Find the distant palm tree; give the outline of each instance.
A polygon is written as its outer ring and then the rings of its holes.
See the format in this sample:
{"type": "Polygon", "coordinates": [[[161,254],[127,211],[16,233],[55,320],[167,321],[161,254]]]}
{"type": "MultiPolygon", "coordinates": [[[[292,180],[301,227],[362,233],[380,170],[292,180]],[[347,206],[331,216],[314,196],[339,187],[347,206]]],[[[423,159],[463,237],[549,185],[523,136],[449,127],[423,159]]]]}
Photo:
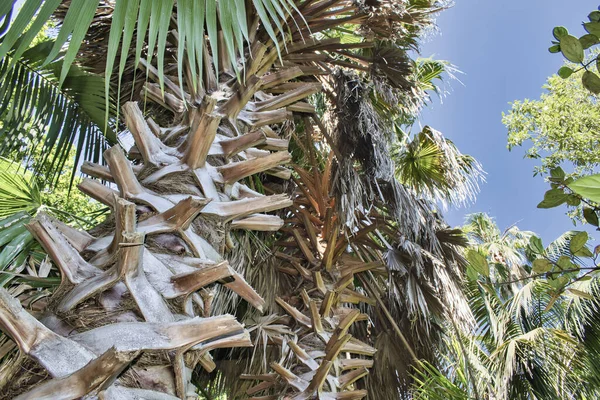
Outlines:
{"type": "MultiPolygon", "coordinates": [[[[443,398],[456,399],[470,398],[479,399],[549,399],[596,398],[600,390],[597,379],[589,377],[596,375],[598,363],[596,338],[589,334],[594,331],[598,301],[598,278],[579,283],[568,292],[554,292],[547,279],[528,279],[531,271],[527,247],[532,233],[520,231],[515,225],[502,233],[491,218],[480,213],[468,216],[465,229],[476,248],[484,254],[490,266],[490,277],[469,275],[466,292],[476,322],[470,330],[452,329],[447,330],[448,354],[441,371],[428,365],[418,373],[415,397],[431,399],[443,398]]],[[[551,257],[564,249],[565,238],[560,237],[544,250],[551,257]]]]}

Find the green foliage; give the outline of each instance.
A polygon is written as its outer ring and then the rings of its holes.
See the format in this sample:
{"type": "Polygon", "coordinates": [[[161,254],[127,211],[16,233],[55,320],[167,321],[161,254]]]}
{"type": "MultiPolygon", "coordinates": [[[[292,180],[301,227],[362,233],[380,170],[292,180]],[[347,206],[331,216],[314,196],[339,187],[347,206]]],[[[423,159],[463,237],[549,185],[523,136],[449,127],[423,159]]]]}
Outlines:
{"type": "MultiPolygon", "coordinates": [[[[33,156],[33,163],[37,162],[43,167],[34,173],[25,169],[23,165],[0,158],[0,210],[0,218],[6,217],[21,211],[33,215],[42,210],[49,212],[65,222],[87,229],[94,226],[103,220],[103,214],[108,210],[99,203],[91,199],[77,190],[71,190],[71,179],[70,172],[75,159],[74,154],[75,150],[72,150],[63,170],[59,175],[56,184],[49,186],[48,174],[43,173],[50,168],[50,160],[44,163],[40,161],[42,157],[40,149],[33,156]]],[[[75,184],[80,180],[76,177],[75,184]]],[[[18,154],[12,155],[18,159],[18,154]]]]}
{"type": "Polygon", "coordinates": [[[578,176],[592,172],[600,165],[600,151],[589,151],[600,148],[600,109],[595,100],[583,86],[581,82],[581,72],[576,72],[565,80],[555,75],[550,77],[544,87],[546,91],[539,100],[514,101],[508,114],[503,114],[502,122],[508,128],[508,146],[509,150],[517,146],[523,146],[527,141],[530,145],[525,155],[529,158],[541,160],[541,165],[535,166],[535,174],[547,173],[552,169],[566,163],[575,166],[574,175],[578,176]]]}
{"type": "MultiPolygon", "coordinates": [[[[216,70],[218,71],[219,52],[226,52],[231,63],[229,67],[238,72],[235,54],[243,52],[244,46],[249,37],[248,24],[247,2],[240,0],[222,0],[218,1],[194,0],[120,0],[115,2],[107,53],[105,92],[107,110],[110,80],[116,61],[119,55],[119,83],[131,47],[135,49],[136,68],[142,52],[148,46],[147,57],[148,64],[156,53],[160,86],[164,87],[164,64],[168,33],[171,29],[171,15],[176,6],[178,16],[176,23],[180,52],[186,51],[194,75],[202,76],[203,54],[206,33],[209,40],[216,70]],[[226,47],[220,48],[217,33],[217,26],[221,29],[226,47]],[[138,40],[132,44],[135,31],[138,40]],[[142,39],[148,38],[147,45],[142,39]]],[[[16,62],[29,46],[31,42],[61,4],[62,0],[25,0],[0,44],[0,61],[14,49],[15,54],[8,68],[14,67],[16,62]]],[[[60,74],[59,83],[64,81],[90,27],[99,4],[100,0],[72,0],[62,24],[52,51],[45,60],[44,64],[52,61],[62,48],[66,46],[63,69],[60,74]]],[[[285,30],[280,20],[286,20],[296,8],[295,2],[290,0],[251,0],[254,7],[252,14],[257,16],[280,53],[279,41],[285,30]]],[[[0,13],[0,19],[12,10],[16,0],[4,1],[0,13]]],[[[184,68],[184,56],[177,57],[180,83],[184,68]]]]}
{"type": "Polygon", "coordinates": [[[461,371],[455,371],[455,379],[451,379],[432,365],[426,362],[422,362],[416,370],[413,376],[415,387],[413,393],[413,399],[418,400],[464,400],[469,398],[465,394],[464,387],[467,384],[461,371]]]}
{"type": "Polygon", "coordinates": [[[469,267],[473,269],[477,273],[482,275],[489,278],[490,273],[490,269],[489,264],[485,255],[482,255],[479,251],[472,249],[467,250],[467,259],[469,263],[469,267]]]}
{"type": "Polygon", "coordinates": [[[472,247],[467,256],[475,249],[489,261],[490,275],[468,275],[467,292],[474,321],[473,327],[452,326],[446,332],[447,348],[438,367],[424,365],[415,375],[415,396],[424,399],[546,399],[597,398],[600,393],[599,379],[592,378],[599,372],[597,358],[600,348],[596,337],[599,300],[598,285],[600,281],[595,274],[587,274],[569,285],[567,290],[562,290],[569,278],[561,275],[554,278],[552,271],[569,268],[579,259],[575,256],[585,248],[588,238],[586,232],[575,232],[564,235],[544,248],[541,240],[533,234],[519,231],[515,226],[501,232],[492,219],[484,214],[470,215],[464,229],[470,238],[472,247]]]}
{"type": "MultiPolygon", "coordinates": [[[[583,26],[588,33],[578,38],[569,34],[565,27],[556,27],[552,30],[555,40],[549,50],[552,53],[561,52],[564,57],[569,61],[579,65],[577,71],[585,70],[579,78],[584,88],[595,95],[600,94],[600,76],[598,76],[600,59],[593,50],[589,52],[593,55],[586,60],[585,50],[589,49],[600,43],[600,22],[598,19],[599,11],[594,11],[588,15],[589,22],[583,23],[583,26]],[[595,68],[590,65],[596,63],[595,68]]],[[[562,78],[568,79],[573,71],[569,72],[563,66],[558,73],[562,78]]]]}
{"type": "Polygon", "coordinates": [[[42,196],[39,188],[35,180],[25,176],[23,173],[19,174],[10,161],[0,158],[0,218],[8,217],[19,212],[25,212],[31,214],[35,214],[42,204],[42,196]]]}
{"type": "Polygon", "coordinates": [[[26,298],[29,304],[48,296],[58,287],[61,281],[58,271],[54,268],[41,247],[25,227],[31,218],[30,214],[22,211],[0,220],[0,286],[16,294],[28,292],[26,298]]]}
{"type": "Polygon", "coordinates": [[[551,169],[549,179],[552,188],[544,194],[544,199],[538,204],[537,208],[554,208],[566,203],[567,205],[575,207],[580,207],[582,220],[596,227],[600,226],[598,215],[600,211],[600,174],[590,175],[575,180],[571,177],[567,177],[561,167],[551,169]]]}
{"type": "MultiPolygon", "coordinates": [[[[100,222],[107,210],[99,203],[76,191],[70,191],[71,178],[69,171],[73,167],[75,150],[73,149],[65,165],[65,170],[60,174],[57,182],[50,190],[48,186],[49,182],[43,168],[35,173],[24,169],[22,165],[0,158],[0,287],[9,287],[16,290],[19,284],[25,284],[29,287],[53,290],[60,282],[60,277],[46,257],[45,252],[25,227],[32,217],[40,211],[44,211],[65,222],[84,229],[90,228],[100,222]]],[[[39,149],[33,156],[41,166],[44,162],[38,161],[42,156],[39,149]]],[[[49,295],[50,291],[40,291],[37,297],[49,295]]]]}
{"type": "Polygon", "coordinates": [[[568,195],[564,193],[564,191],[560,189],[552,189],[547,191],[544,195],[544,200],[538,204],[537,208],[552,208],[560,205],[566,202],[568,195]]]}
{"type": "Polygon", "coordinates": [[[562,53],[566,59],[574,63],[579,63],[583,62],[584,58],[584,52],[583,47],[579,39],[571,35],[563,35],[559,40],[559,45],[562,53]]]}
{"type": "Polygon", "coordinates": [[[56,42],[46,40],[39,43],[23,52],[18,58],[14,50],[8,53],[4,59],[0,61],[0,84],[3,89],[0,93],[0,155],[6,156],[17,150],[33,151],[38,146],[43,148],[42,153],[48,155],[36,158],[39,162],[52,166],[44,171],[50,181],[54,180],[63,169],[68,158],[73,154],[77,154],[77,160],[71,164],[73,176],[80,157],[92,162],[101,162],[102,151],[111,143],[116,143],[116,134],[110,129],[105,127],[105,100],[103,92],[104,82],[102,78],[73,65],[68,70],[63,68],[64,60],[60,54],[58,60],[48,64],[44,63],[56,42]],[[76,148],[78,152],[71,152],[76,148]],[[60,86],[59,79],[63,80],[60,86]]]}
{"type": "Polygon", "coordinates": [[[597,204],[600,204],[600,174],[596,174],[594,175],[586,176],[578,179],[568,184],[568,188],[578,195],[584,198],[588,199],[597,204]]]}
{"type": "Polygon", "coordinates": [[[469,155],[463,155],[451,141],[443,137],[441,133],[425,125],[422,131],[415,135],[410,141],[406,138],[394,148],[393,158],[396,163],[396,176],[399,181],[419,194],[433,200],[448,201],[455,204],[460,204],[472,200],[478,190],[478,182],[483,179],[483,172],[479,163],[469,155]]]}

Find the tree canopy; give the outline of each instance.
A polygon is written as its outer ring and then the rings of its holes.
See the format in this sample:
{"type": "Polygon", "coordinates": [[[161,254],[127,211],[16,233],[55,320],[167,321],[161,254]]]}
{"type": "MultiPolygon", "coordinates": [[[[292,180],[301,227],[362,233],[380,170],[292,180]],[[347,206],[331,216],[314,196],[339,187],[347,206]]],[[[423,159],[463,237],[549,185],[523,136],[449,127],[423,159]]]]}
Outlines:
{"type": "Polygon", "coordinates": [[[581,81],[582,70],[564,79],[555,74],[549,77],[543,88],[544,92],[538,100],[513,101],[510,112],[503,114],[502,121],[508,129],[508,150],[522,146],[527,147],[526,156],[530,158],[540,160],[540,164],[535,167],[535,174],[548,174],[550,170],[559,166],[573,166],[575,175],[581,175],[594,172],[600,164],[600,152],[589,150],[600,148],[600,109],[595,98],[583,85],[581,81]]]}

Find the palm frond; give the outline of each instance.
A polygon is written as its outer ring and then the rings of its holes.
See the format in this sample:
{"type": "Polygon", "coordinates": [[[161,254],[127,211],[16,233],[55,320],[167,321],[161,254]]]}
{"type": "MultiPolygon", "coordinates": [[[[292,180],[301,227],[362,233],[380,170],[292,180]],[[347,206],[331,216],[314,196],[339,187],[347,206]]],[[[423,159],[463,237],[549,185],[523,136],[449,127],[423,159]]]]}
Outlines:
{"type": "Polygon", "coordinates": [[[0,124],[0,154],[5,156],[23,153],[30,157],[38,144],[43,146],[42,152],[47,155],[41,159],[42,163],[49,161],[50,166],[49,177],[56,177],[61,170],[72,148],[77,148],[77,158],[74,164],[73,176],[80,157],[87,161],[101,162],[101,155],[110,143],[116,143],[116,137],[113,131],[105,126],[105,104],[103,92],[104,82],[102,78],[87,72],[72,64],[62,78],[63,82],[59,85],[64,64],[64,58],[44,66],[44,62],[55,43],[51,41],[44,41],[27,50],[19,56],[13,51],[0,61],[0,124]]]}
{"type": "MultiPolygon", "coordinates": [[[[422,362],[420,368],[415,371],[414,376],[414,384],[413,399],[418,400],[466,400],[471,398],[461,386],[455,381],[448,378],[446,374],[439,370],[434,366],[426,362],[422,362]]],[[[468,385],[463,374],[457,374],[463,387],[468,385]]]]}
{"type": "Polygon", "coordinates": [[[442,60],[438,60],[431,58],[416,58],[415,63],[414,72],[416,76],[416,81],[422,90],[427,91],[432,91],[438,94],[441,94],[439,86],[434,83],[435,80],[443,81],[443,74],[450,74],[450,77],[454,77],[453,73],[456,70],[451,66],[449,62],[442,60]]]}
{"type": "Polygon", "coordinates": [[[31,176],[27,177],[22,174],[17,173],[17,166],[6,159],[0,158],[0,218],[5,218],[13,215],[19,212],[25,212],[33,215],[41,206],[42,202],[40,190],[35,180],[31,179],[31,176]]]}
{"type": "Polygon", "coordinates": [[[464,204],[474,200],[479,188],[479,182],[484,180],[484,173],[480,164],[473,158],[467,155],[463,155],[451,141],[443,137],[438,131],[427,126],[404,146],[400,145],[395,147],[396,175],[403,184],[411,188],[421,195],[434,201],[447,201],[453,204],[464,204]]]}
{"type": "MultiPolygon", "coordinates": [[[[59,76],[62,83],[81,48],[98,45],[89,42],[88,29],[97,27],[96,12],[101,9],[103,19],[107,8],[112,9],[110,34],[106,55],[106,82],[105,86],[106,104],[108,105],[109,85],[114,66],[118,63],[119,77],[123,72],[135,33],[137,39],[134,46],[136,58],[135,63],[137,68],[143,50],[147,52],[147,64],[155,54],[158,66],[157,73],[161,87],[164,91],[165,75],[165,52],[168,34],[171,29],[171,14],[176,10],[178,19],[174,20],[180,52],[177,61],[177,70],[181,83],[184,70],[188,67],[195,85],[197,75],[202,77],[203,65],[208,64],[203,52],[210,43],[215,69],[218,74],[223,68],[231,68],[236,74],[241,70],[236,63],[238,54],[243,55],[245,45],[250,42],[249,23],[254,23],[250,17],[256,15],[280,56],[280,38],[285,34],[284,25],[293,12],[299,12],[293,0],[252,0],[253,13],[247,13],[247,2],[239,0],[208,1],[204,0],[122,0],[114,2],[95,0],[72,0],[65,2],[58,0],[26,0],[4,37],[0,46],[0,60],[4,59],[17,43],[19,36],[24,36],[14,50],[16,60],[24,52],[49,18],[56,12],[62,19],[56,42],[44,63],[53,61],[60,49],[66,46],[63,69],[59,76]],[[183,57],[184,49],[187,53],[187,63],[183,57]],[[205,44],[205,32],[209,42],[205,44]],[[219,66],[219,60],[227,60],[219,66]],[[148,37],[147,44],[143,39],[148,37]]],[[[11,68],[17,64],[14,60],[7,65],[11,68]]]]}

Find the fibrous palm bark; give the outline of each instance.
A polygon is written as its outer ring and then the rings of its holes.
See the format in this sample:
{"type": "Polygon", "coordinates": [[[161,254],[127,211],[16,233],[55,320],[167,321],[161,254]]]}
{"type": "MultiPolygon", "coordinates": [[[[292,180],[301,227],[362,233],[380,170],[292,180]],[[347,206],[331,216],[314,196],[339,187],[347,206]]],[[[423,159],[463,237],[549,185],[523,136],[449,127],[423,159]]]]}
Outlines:
{"type": "MultiPolygon", "coordinates": [[[[281,361],[270,363],[273,373],[260,375],[243,375],[242,379],[262,381],[247,390],[248,395],[271,393],[271,397],[251,397],[255,399],[279,398],[282,394],[286,399],[309,399],[315,397],[327,399],[360,399],[366,396],[366,390],[356,388],[353,384],[366,375],[373,362],[371,358],[377,350],[358,339],[349,333],[355,323],[369,319],[357,306],[361,304],[375,304],[374,299],[354,288],[355,274],[367,271],[382,271],[384,263],[379,259],[368,263],[348,253],[349,239],[335,214],[335,200],[331,195],[331,174],[332,160],[331,156],[323,172],[314,164],[310,171],[296,166],[295,171],[299,177],[293,205],[291,209],[293,215],[286,223],[284,231],[289,238],[276,243],[282,248],[274,254],[280,260],[279,271],[294,278],[296,290],[275,299],[287,316],[272,319],[272,325],[283,324],[289,326],[287,330],[270,329],[269,341],[280,345],[281,361]]],[[[359,246],[360,239],[369,241],[368,235],[378,224],[358,230],[352,240],[359,246]]]]}
{"type": "MultiPolygon", "coordinates": [[[[209,296],[203,299],[202,289],[217,282],[232,290],[260,310],[265,302],[223,258],[229,229],[277,230],[282,224],[280,218],[263,214],[292,204],[286,196],[260,194],[239,181],[249,176],[268,170],[279,176],[288,174],[281,166],[290,160],[286,141],[267,126],[292,118],[292,112],[286,108],[318,90],[315,84],[307,83],[280,96],[262,95],[262,101],[255,97],[264,84],[274,87],[303,73],[300,69],[272,72],[275,56],[265,56],[266,47],[255,41],[253,58],[248,62],[246,82],[234,82],[227,90],[204,95],[199,103],[184,101],[176,85],[163,95],[148,82],[149,96],[174,113],[180,125],[163,133],[156,125],[146,122],[137,103],[128,103],[122,108],[126,123],[137,144],[129,154],[141,160],[133,165],[118,145],[103,154],[108,167],[87,163],[81,169],[87,174],[116,184],[118,191],[95,180],[85,179],[78,188],[112,209],[111,222],[88,233],[75,230],[41,213],[28,227],[61,270],[63,281],[62,289],[55,295],[48,314],[39,323],[2,289],[0,318],[3,330],[50,376],[21,398],[72,398],[101,395],[107,398],[184,398],[195,390],[190,386],[190,371],[199,363],[209,370],[214,367],[208,352],[213,348],[251,345],[247,331],[230,315],[211,316],[209,296]]],[[[17,379],[4,392],[10,396],[27,388],[22,380],[17,379]]]]}
{"type": "Polygon", "coordinates": [[[463,260],[457,249],[464,241],[456,230],[450,230],[436,218],[429,205],[409,196],[417,216],[423,220],[420,229],[430,230],[435,238],[413,237],[405,225],[394,220],[385,209],[385,205],[377,200],[369,211],[359,208],[352,210],[352,216],[341,217],[333,191],[333,153],[321,167],[310,149],[306,168],[294,166],[296,187],[281,238],[275,245],[278,271],[293,281],[293,289],[280,293],[276,300],[284,314],[267,317],[261,329],[265,336],[260,339],[278,347],[279,361],[270,363],[270,373],[242,375],[242,379],[254,382],[245,392],[254,399],[309,399],[314,397],[328,399],[361,399],[369,394],[371,398],[399,398],[410,383],[410,370],[424,359],[434,360],[436,349],[425,347],[434,342],[438,328],[435,318],[450,319],[461,325],[466,320],[464,299],[460,295],[460,270],[463,260]],[[344,219],[357,221],[351,225],[343,223],[344,219]]]}
{"type": "MultiPolygon", "coordinates": [[[[138,390],[160,387],[166,390],[163,397],[176,396],[183,398],[190,392],[189,371],[199,363],[211,370],[212,364],[208,351],[214,348],[251,345],[248,334],[232,315],[210,317],[210,302],[202,300],[202,288],[217,282],[232,290],[260,310],[265,302],[222,257],[226,241],[219,229],[248,229],[273,230],[282,226],[279,218],[262,214],[292,204],[284,195],[265,196],[238,182],[245,177],[282,165],[290,159],[286,150],[270,152],[253,146],[268,147],[270,143],[262,129],[239,126],[236,133],[219,128],[220,119],[228,118],[236,124],[236,117],[246,106],[251,94],[239,95],[243,90],[254,92],[262,81],[255,77],[247,79],[251,83],[222,102],[207,94],[201,104],[178,108],[189,127],[183,131],[179,148],[170,146],[154,135],[136,103],[125,104],[123,111],[128,127],[136,139],[136,152],[143,162],[134,167],[119,145],[107,150],[104,156],[109,168],[90,164],[84,165],[83,172],[116,183],[118,191],[87,178],[78,188],[112,209],[112,222],[94,236],[68,227],[42,214],[27,226],[61,270],[64,285],[50,307],[53,313],[42,320],[49,326],[53,320],[66,319],[75,325],[57,324],[60,329],[76,329],[67,337],[59,335],[29,315],[3,291],[1,320],[3,328],[27,354],[46,370],[52,379],[39,385],[23,398],[73,398],[102,392],[110,398],[131,398],[148,395],[138,390]],[[115,383],[111,382],[135,360],[135,365],[115,383]],[[86,310],[91,312],[87,315],[91,330],[79,318],[86,310]],[[162,374],[147,374],[148,369],[160,369],[162,374]]],[[[282,107],[299,99],[295,96],[291,101],[279,99],[275,111],[282,120],[292,115],[282,107]]],[[[280,147],[284,140],[273,138],[280,147]]]]}
{"type": "MultiPolygon", "coordinates": [[[[250,186],[256,174],[269,191],[264,174],[287,180],[292,172],[282,166],[290,161],[286,124],[297,114],[309,114],[320,125],[313,106],[303,100],[321,90],[318,76],[330,74],[333,65],[388,77],[395,89],[411,91],[410,83],[398,81],[398,66],[407,66],[404,54],[397,64],[393,54],[382,60],[378,38],[397,39],[403,25],[420,16],[393,2],[309,1],[297,3],[304,18],[289,16],[281,57],[255,16],[243,59],[237,63],[241,71],[238,78],[228,67],[225,39],[221,36],[221,53],[211,55],[207,43],[201,79],[192,79],[193,69],[188,66],[183,81],[164,75],[164,93],[159,83],[145,82],[141,97],[156,104],[162,112],[146,120],[137,102],[128,102],[121,107],[125,123],[136,142],[127,155],[119,145],[104,152],[106,166],[84,163],[83,173],[111,184],[85,178],[78,189],[112,209],[110,221],[88,232],[77,231],[41,213],[28,227],[61,271],[63,283],[40,322],[0,288],[0,325],[30,358],[22,366],[37,372],[5,380],[4,395],[22,398],[49,398],[162,399],[194,397],[190,376],[197,364],[210,371],[216,367],[209,352],[215,348],[251,346],[249,334],[232,315],[212,315],[210,284],[221,284],[261,311],[264,300],[224,258],[227,249],[236,246],[229,230],[277,230],[284,224],[280,217],[264,214],[293,204],[286,195],[264,195],[250,186]],[[342,44],[340,38],[323,36],[321,32],[344,25],[359,27],[363,42],[342,44]],[[351,51],[372,48],[377,50],[360,55],[351,51]],[[213,59],[219,57],[221,68],[215,73],[213,59]],[[171,126],[161,127],[155,121],[172,121],[171,126]],[[389,65],[382,73],[376,67],[389,65]]],[[[299,268],[300,290],[294,295],[303,305],[280,299],[277,303],[293,317],[297,334],[281,340],[295,355],[291,364],[272,363],[282,380],[274,381],[271,375],[264,377],[275,392],[271,398],[363,398],[366,393],[352,384],[365,374],[376,349],[349,336],[350,326],[366,317],[359,311],[342,305],[371,301],[351,288],[354,272],[381,267],[379,261],[343,260],[344,241],[329,204],[314,222],[326,239],[320,241],[309,231],[290,230],[303,255],[315,269],[299,268]],[[342,352],[367,356],[343,360],[342,352]]],[[[154,65],[140,63],[150,80],[160,81],[154,65]]],[[[329,201],[328,192],[308,190],[319,201],[329,201]]],[[[169,40],[176,48],[178,38],[174,33],[169,40]]],[[[297,207],[298,217],[311,219],[297,207]]]]}

